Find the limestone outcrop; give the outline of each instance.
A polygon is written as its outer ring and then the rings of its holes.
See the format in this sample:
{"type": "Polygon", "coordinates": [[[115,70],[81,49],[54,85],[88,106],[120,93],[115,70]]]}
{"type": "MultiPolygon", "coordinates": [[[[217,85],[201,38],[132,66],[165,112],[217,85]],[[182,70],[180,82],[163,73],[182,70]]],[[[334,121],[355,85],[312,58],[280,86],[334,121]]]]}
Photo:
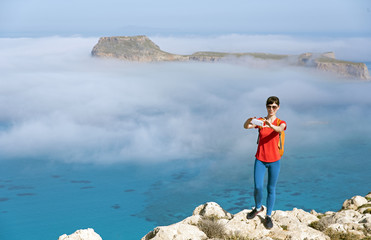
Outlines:
{"type": "Polygon", "coordinates": [[[176,61],[183,60],[184,56],[168,53],[163,51],[154,43],[146,36],[123,36],[119,37],[104,37],[100,38],[98,43],[94,47],[92,51],[92,56],[111,58],[115,58],[123,60],[132,61],[144,62],[165,61],[176,61]]]}
{"type": "Polygon", "coordinates": [[[298,64],[302,66],[306,66],[313,67],[322,71],[333,73],[348,78],[356,78],[360,79],[369,80],[370,78],[369,72],[366,64],[354,62],[338,60],[335,58],[335,54],[332,52],[321,54],[306,53],[299,55],[298,60],[298,64]]]}
{"type": "Polygon", "coordinates": [[[190,55],[182,55],[170,53],[164,51],[146,36],[128,36],[106,37],[101,37],[98,42],[93,48],[91,54],[96,57],[113,58],[127,61],[146,62],[171,61],[201,61],[206,62],[229,61],[243,61],[247,58],[255,60],[277,61],[281,64],[309,67],[315,68],[322,71],[333,73],[346,78],[353,78],[367,80],[371,80],[366,64],[362,63],[337,60],[333,52],[317,54],[311,53],[306,53],[299,55],[286,55],[262,53],[235,53],[213,52],[197,52],[190,55]]]}
{"type": "Polygon", "coordinates": [[[102,240],[102,239],[99,234],[95,233],[95,232],[93,229],[89,228],[88,229],[78,230],[72,234],[70,235],[68,235],[64,234],[59,237],[58,240],[102,240]]]}
{"type": "Polygon", "coordinates": [[[291,211],[283,211],[277,210],[271,215],[275,226],[271,229],[266,229],[264,225],[264,220],[265,212],[260,213],[258,216],[251,220],[247,220],[246,215],[250,210],[244,210],[234,215],[227,212],[220,206],[216,203],[210,202],[199,206],[194,210],[193,215],[179,222],[169,226],[157,227],[142,238],[141,240],[168,240],[173,239],[177,240],[190,239],[194,240],[217,239],[243,239],[284,240],[288,239],[303,240],[358,239],[371,239],[371,193],[365,197],[357,196],[343,202],[343,208],[338,212],[327,212],[323,214],[318,213],[313,210],[310,213],[300,209],[295,208],[291,211]]]}

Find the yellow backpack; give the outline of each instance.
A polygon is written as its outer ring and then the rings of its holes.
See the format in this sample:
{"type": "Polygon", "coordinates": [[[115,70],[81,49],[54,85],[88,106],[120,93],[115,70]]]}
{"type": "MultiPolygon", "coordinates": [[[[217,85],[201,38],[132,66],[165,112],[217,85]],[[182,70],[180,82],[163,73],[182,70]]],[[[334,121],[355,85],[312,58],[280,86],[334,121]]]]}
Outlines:
{"type": "MultiPolygon", "coordinates": [[[[284,148],[285,136],[285,131],[283,131],[279,133],[279,141],[278,145],[280,156],[282,156],[284,152],[284,148]]],[[[277,126],[280,126],[281,120],[277,118],[277,126]]]]}

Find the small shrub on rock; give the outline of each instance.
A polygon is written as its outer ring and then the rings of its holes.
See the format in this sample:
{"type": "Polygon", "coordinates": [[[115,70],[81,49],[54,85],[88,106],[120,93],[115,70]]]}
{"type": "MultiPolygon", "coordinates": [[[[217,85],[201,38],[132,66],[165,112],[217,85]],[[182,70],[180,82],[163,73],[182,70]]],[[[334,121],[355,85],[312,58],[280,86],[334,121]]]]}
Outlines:
{"type": "Polygon", "coordinates": [[[281,228],[285,231],[289,230],[288,229],[288,226],[286,225],[281,225],[281,228]]]}
{"type": "Polygon", "coordinates": [[[331,229],[327,229],[324,233],[329,236],[331,240],[360,240],[361,238],[360,236],[352,233],[344,232],[338,232],[331,229]]]}
{"type": "Polygon", "coordinates": [[[223,238],[225,235],[225,230],[224,225],[220,223],[216,220],[208,218],[203,218],[198,222],[197,226],[200,230],[204,232],[208,238],[223,238]]]}
{"type": "Polygon", "coordinates": [[[223,240],[251,240],[250,238],[243,236],[242,236],[238,233],[234,233],[229,235],[228,235],[223,238],[223,240]]]}
{"type": "Polygon", "coordinates": [[[316,217],[319,219],[320,219],[324,217],[325,216],[327,216],[325,214],[321,214],[316,217]]]}
{"type": "Polygon", "coordinates": [[[310,222],[309,227],[311,227],[319,231],[323,232],[326,228],[324,224],[319,221],[315,221],[311,223],[310,222]]]}

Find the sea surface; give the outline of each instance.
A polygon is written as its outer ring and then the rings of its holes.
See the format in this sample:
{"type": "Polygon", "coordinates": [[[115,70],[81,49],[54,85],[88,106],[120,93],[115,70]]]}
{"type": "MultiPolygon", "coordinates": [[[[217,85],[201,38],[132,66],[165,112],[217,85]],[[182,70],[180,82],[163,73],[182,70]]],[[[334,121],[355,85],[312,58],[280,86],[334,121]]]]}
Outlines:
{"type": "MultiPolygon", "coordinates": [[[[1,163],[0,174],[0,239],[5,240],[30,239],[56,239],[64,233],[70,234],[78,229],[93,228],[104,240],[139,239],[155,227],[161,225],[169,225],[190,216],[198,205],[211,201],[215,201],[228,211],[234,213],[253,207],[253,184],[252,180],[253,156],[247,156],[243,161],[232,161],[227,165],[220,159],[199,159],[191,161],[177,160],[169,163],[140,165],[130,164],[116,164],[108,166],[102,166],[87,164],[62,164],[33,159],[24,159],[1,163]]],[[[277,200],[275,209],[290,210],[294,208],[301,208],[308,211],[314,209],[319,212],[339,210],[344,200],[355,195],[366,195],[371,189],[370,161],[371,149],[370,141],[351,139],[346,142],[341,142],[328,146],[317,146],[313,149],[291,149],[288,141],[285,155],[282,159],[282,168],[277,189],[277,200]]]]}

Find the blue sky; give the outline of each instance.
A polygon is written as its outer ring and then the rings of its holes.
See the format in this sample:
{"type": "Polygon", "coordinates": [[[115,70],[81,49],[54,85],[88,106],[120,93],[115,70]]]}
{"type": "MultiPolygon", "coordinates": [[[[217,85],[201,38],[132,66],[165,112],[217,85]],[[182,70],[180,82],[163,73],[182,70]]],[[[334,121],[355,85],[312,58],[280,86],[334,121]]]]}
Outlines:
{"type": "Polygon", "coordinates": [[[86,36],[146,34],[175,35],[198,35],[229,34],[233,33],[244,34],[295,34],[319,36],[371,36],[371,0],[314,0],[310,1],[294,0],[264,0],[254,1],[248,0],[214,1],[209,0],[197,1],[193,0],[181,1],[161,0],[163,1],[143,0],[130,1],[126,0],[63,0],[1,0],[0,5],[0,37],[17,37],[52,36],[56,35],[65,36],[77,35],[86,36]]]}

